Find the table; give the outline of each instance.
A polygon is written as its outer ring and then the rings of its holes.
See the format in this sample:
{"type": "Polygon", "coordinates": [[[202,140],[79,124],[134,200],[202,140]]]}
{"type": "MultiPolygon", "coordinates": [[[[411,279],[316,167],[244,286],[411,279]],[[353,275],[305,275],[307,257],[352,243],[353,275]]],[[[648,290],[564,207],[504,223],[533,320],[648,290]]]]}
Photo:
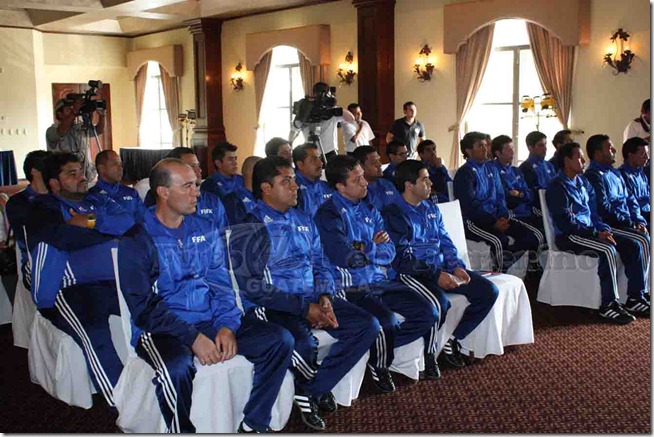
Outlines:
{"type": "Polygon", "coordinates": [[[149,177],[150,172],[153,166],[167,155],[171,149],[147,149],[135,147],[120,148],[120,156],[123,163],[124,172],[123,177],[124,180],[135,181],[149,177]]]}
{"type": "Polygon", "coordinates": [[[0,151],[0,186],[16,185],[18,182],[17,173],[15,163],[14,155],[13,151],[9,150],[10,151],[0,151]]]}

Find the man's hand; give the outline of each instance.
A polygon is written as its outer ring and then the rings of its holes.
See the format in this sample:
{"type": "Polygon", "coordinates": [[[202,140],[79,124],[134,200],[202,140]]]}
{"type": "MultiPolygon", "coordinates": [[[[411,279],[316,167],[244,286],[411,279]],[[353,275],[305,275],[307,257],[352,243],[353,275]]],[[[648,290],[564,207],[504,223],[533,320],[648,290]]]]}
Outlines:
{"type": "Polygon", "coordinates": [[[381,230],[374,235],[373,240],[374,243],[379,244],[386,243],[390,241],[390,238],[386,232],[387,231],[381,230]]]}
{"type": "Polygon", "coordinates": [[[443,270],[440,274],[438,281],[438,285],[445,290],[449,290],[458,287],[458,285],[453,275],[448,273],[444,271],[443,270]]]}
{"type": "Polygon", "coordinates": [[[196,338],[191,348],[193,352],[198,358],[201,364],[206,365],[211,365],[220,362],[221,357],[219,352],[214,343],[207,337],[204,334],[200,333],[196,338]]]}
{"type": "Polygon", "coordinates": [[[442,159],[443,158],[437,157],[434,160],[434,166],[437,168],[441,168],[443,166],[442,159]]]}
{"type": "Polygon", "coordinates": [[[79,226],[77,227],[87,228],[87,221],[94,214],[85,214],[77,213],[74,209],[70,208],[69,211],[72,217],[66,222],[68,225],[79,226]]]}
{"type": "Polygon", "coordinates": [[[223,327],[219,331],[216,336],[215,341],[215,345],[220,355],[220,359],[219,362],[227,361],[231,359],[236,355],[237,351],[237,343],[234,332],[231,329],[223,327]]]}
{"type": "Polygon", "coordinates": [[[453,272],[454,276],[455,276],[461,280],[463,282],[462,283],[458,285],[465,285],[469,283],[471,279],[469,275],[465,269],[461,268],[456,268],[453,272]]]}
{"type": "Polygon", "coordinates": [[[309,311],[306,317],[308,321],[312,328],[319,329],[330,326],[332,325],[331,321],[324,313],[320,304],[311,303],[309,306],[309,311]]]}
{"type": "Polygon", "coordinates": [[[615,246],[617,246],[617,244],[614,238],[613,239],[613,234],[609,231],[600,231],[598,235],[599,239],[603,241],[607,242],[615,246]]]}
{"type": "Polygon", "coordinates": [[[498,230],[503,233],[509,228],[510,221],[509,219],[505,217],[501,217],[495,222],[494,227],[498,230]]]}
{"type": "Polygon", "coordinates": [[[646,226],[642,224],[637,224],[633,226],[634,229],[641,232],[645,234],[648,234],[648,230],[646,226]]]}
{"type": "Polygon", "coordinates": [[[509,190],[509,195],[511,195],[513,197],[522,197],[520,196],[521,192],[520,191],[513,189],[514,190],[509,190]]]}
{"type": "Polygon", "coordinates": [[[331,324],[329,326],[333,328],[338,328],[338,322],[333,309],[332,303],[329,297],[325,295],[321,295],[318,303],[320,306],[324,316],[329,320],[331,324]]]}

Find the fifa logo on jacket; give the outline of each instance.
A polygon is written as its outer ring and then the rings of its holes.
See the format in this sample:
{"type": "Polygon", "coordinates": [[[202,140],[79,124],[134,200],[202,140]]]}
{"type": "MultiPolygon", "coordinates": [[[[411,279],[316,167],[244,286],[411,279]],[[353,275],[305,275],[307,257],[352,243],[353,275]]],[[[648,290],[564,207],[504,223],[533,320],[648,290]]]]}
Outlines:
{"type": "Polygon", "coordinates": [[[205,242],[206,242],[206,237],[203,235],[199,235],[201,236],[192,236],[191,238],[192,242],[196,243],[205,242]]]}
{"type": "Polygon", "coordinates": [[[208,208],[206,209],[202,209],[200,210],[200,214],[204,214],[202,215],[209,214],[213,214],[213,213],[212,209],[208,209],[208,208]]]}
{"type": "Polygon", "coordinates": [[[297,226],[297,230],[300,232],[309,232],[309,227],[307,226],[297,226]]]}

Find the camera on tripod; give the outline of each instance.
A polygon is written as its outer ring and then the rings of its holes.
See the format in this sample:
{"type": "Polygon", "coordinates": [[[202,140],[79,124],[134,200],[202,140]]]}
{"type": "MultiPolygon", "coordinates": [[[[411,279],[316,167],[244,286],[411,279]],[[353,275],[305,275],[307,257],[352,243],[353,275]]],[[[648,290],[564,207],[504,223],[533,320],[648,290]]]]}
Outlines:
{"type": "Polygon", "coordinates": [[[335,96],[336,92],[336,87],[329,87],[329,91],[322,91],[293,103],[293,108],[292,112],[295,117],[293,124],[296,129],[301,129],[308,124],[319,123],[334,117],[343,115],[343,108],[335,106],[336,102],[335,96]]]}
{"type": "Polygon", "coordinates": [[[90,115],[98,109],[106,110],[106,101],[102,99],[94,99],[92,98],[98,95],[96,91],[102,89],[103,83],[99,80],[89,80],[87,84],[90,88],[83,93],[70,93],[66,95],[66,99],[72,104],[81,99],[83,102],[78,114],[85,118],[91,118],[90,115]]]}

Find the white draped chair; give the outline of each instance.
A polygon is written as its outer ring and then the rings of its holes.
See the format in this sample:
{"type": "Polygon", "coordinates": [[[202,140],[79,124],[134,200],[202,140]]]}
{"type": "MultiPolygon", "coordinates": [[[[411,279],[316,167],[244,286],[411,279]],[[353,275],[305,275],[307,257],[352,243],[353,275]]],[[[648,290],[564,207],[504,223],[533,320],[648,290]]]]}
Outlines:
{"type": "Polygon", "coordinates": [[[14,341],[14,346],[25,348],[29,347],[31,327],[36,313],[36,307],[30,295],[29,291],[24,285],[22,271],[20,267],[21,263],[20,249],[16,245],[16,254],[18,269],[18,279],[14,299],[12,319],[12,330],[14,341]]]}
{"type": "Polygon", "coordinates": [[[3,283],[0,279],[0,325],[7,324],[12,322],[12,305],[5,288],[3,283]]]}

